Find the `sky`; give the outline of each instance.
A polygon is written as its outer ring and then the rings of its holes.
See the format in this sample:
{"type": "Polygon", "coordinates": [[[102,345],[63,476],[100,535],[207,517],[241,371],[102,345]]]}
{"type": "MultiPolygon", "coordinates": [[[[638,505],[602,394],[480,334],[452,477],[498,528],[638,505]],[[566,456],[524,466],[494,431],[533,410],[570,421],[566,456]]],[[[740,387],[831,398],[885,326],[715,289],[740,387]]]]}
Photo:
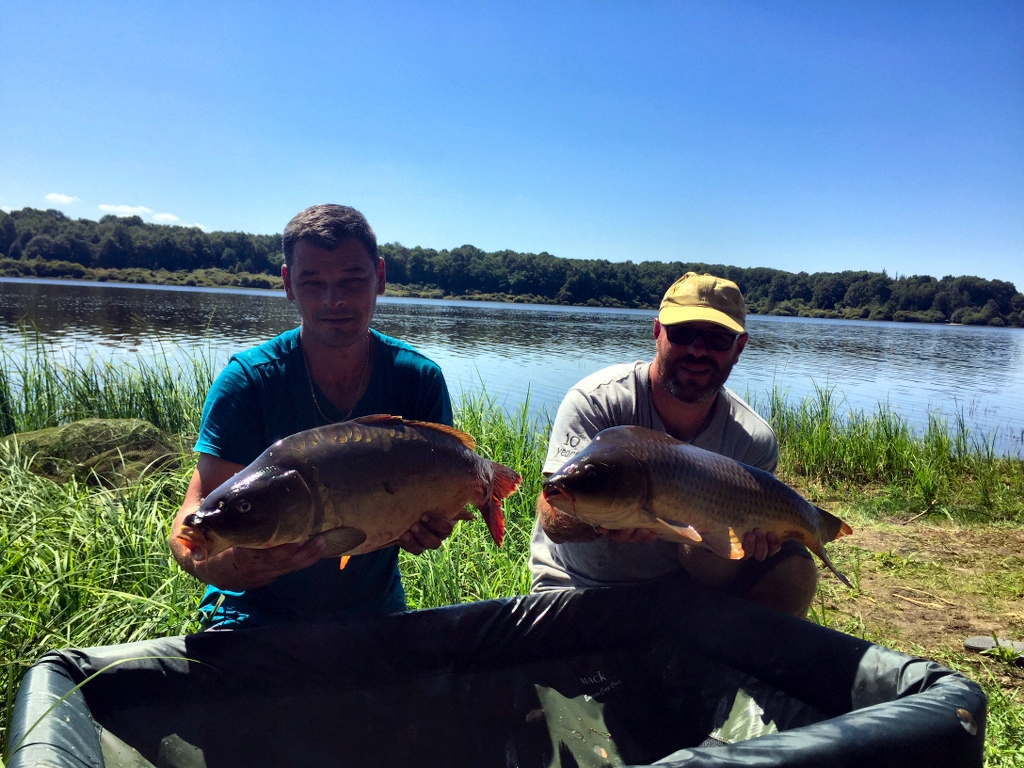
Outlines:
{"type": "Polygon", "coordinates": [[[890,274],[973,275],[1024,283],[1024,2],[601,2],[144,2],[0,2],[0,208],[55,208],[76,219],[137,213],[146,221],[261,233],[278,233],[298,210],[321,201],[349,204],[365,213],[381,241],[442,249],[471,244],[486,250],[512,249],[573,258],[698,261],[799,271],[885,270],[890,274]]]}

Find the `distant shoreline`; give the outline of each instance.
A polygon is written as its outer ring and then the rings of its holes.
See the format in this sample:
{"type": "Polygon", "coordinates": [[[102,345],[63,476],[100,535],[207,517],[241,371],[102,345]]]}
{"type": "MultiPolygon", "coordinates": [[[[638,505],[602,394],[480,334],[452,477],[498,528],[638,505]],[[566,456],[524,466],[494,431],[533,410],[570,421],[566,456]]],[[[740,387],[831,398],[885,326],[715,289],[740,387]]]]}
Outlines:
{"type": "MultiPolygon", "coordinates": [[[[283,282],[280,276],[245,273],[233,273],[222,270],[196,270],[188,273],[144,270],[133,268],[122,270],[87,270],[104,273],[93,277],[20,275],[0,274],[0,282],[72,284],[133,288],[170,289],[196,291],[244,291],[283,292],[283,282]]],[[[621,304],[605,305],[594,302],[583,304],[556,303],[542,300],[538,297],[526,297],[507,294],[474,293],[458,295],[445,293],[439,288],[416,286],[396,285],[388,283],[385,293],[385,297],[445,301],[457,301],[570,308],[655,311],[655,307],[629,307],[621,304]]],[[[780,313],[761,313],[748,308],[748,315],[766,317],[789,317],[809,319],[915,323],[958,327],[965,323],[924,321],[914,319],[888,320],[876,318],[847,316],[835,311],[812,310],[798,314],[780,313]]]]}
{"type": "MultiPolygon", "coordinates": [[[[715,274],[739,285],[750,314],[827,319],[1024,327],[1024,296],[1012,282],[968,276],[895,275],[864,270],[792,272],[769,267],[742,267],[696,261],[609,261],[601,259],[567,259],[547,253],[522,253],[506,249],[488,252],[468,244],[451,249],[407,247],[397,242],[379,244],[378,251],[386,263],[391,296],[402,297],[617,309],[655,309],[660,303],[665,289],[684,273],[715,274]]],[[[0,276],[69,279],[204,288],[280,289],[283,246],[281,235],[255,235],[242,232],[205,232],[192,228],[145,223],[139,216],[105,216],[98,221],[71,219],[59,211],[28,209],[0,214],[0,261],[0,276]]]]}

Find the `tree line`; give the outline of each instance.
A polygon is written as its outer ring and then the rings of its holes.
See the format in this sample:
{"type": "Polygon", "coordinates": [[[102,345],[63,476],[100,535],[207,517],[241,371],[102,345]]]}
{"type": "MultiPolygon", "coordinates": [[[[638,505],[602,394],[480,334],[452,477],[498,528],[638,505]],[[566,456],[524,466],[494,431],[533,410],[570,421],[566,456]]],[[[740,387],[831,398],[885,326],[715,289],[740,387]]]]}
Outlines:
{"type": "Polygon", "coordinates": [[[197,227],[166,226],[146,223],[138,216],[122,217],[107,215],[98,221],[70,218],[59,211],[26,208],[9,214],[0,213],[0,253],[16,260],[62,261],[90,268],[118,269],[137,268],[174,271],[216,268],[255,273],[277,273],[282,260],[281,235],[255,235],[238,232],[205,232],[197,227]]]}
{"type": "MultiPolygon", "coordinates": [[[[487,252],[469,245],[444,251],[391,243],[379,246],[387,264],[389,282],[411,295],[437,295],[524,302],[635,308],[656,308],[666,288],[685,271],[709,272],[735,281],[743,292],[750,311],[761,314],[902,321],[1024,326],[1024,297],[1011,282],[968,276],[898,276],[866,271],[795,273],[763,267],[747,268],[698,262],[682,262],[581,260],[507,250],[487,252]]],[[[97,221],[70,218],[58,211],[27,208],[7,214],[0,212],[0,258],[0,274],[32,274],[88,276],[87,270],[164,270],[175,273],[217,269],[229,275],[278,275],[282,259],[280,235],[256,235],[238,232],[205,232],[197,228],[149,224],[140,218],[107,216],[97,221]]]]}

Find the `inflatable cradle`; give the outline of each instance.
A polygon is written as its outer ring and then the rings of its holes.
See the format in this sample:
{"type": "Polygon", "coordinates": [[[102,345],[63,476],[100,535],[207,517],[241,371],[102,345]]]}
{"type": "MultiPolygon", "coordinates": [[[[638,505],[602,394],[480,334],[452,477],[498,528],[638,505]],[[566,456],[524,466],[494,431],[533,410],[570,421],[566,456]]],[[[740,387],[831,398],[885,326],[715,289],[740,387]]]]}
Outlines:
{"type": "Polygon", "coordinates": [[[674,581],[473,603],[341,623],[211,632],[123,645],[49,652],[28,671],[19,691],[11,724],[9,766],[140,768],[254,768],[258,766],[430,766],[488,768],[573,768],[642,765],[675,766],[982,766],[986,700],[977,684],[945,668],[724,595],[674,581]],[[96,675],[54,707],[74,686],[96,675]]]}

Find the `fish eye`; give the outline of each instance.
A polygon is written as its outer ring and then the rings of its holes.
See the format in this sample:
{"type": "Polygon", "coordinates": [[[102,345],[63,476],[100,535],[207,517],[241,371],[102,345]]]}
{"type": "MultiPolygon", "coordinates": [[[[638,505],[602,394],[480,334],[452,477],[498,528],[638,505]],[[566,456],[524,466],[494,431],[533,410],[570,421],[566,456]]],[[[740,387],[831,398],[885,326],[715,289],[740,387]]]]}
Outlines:
{"type": "Polygon", "coordinates": [[[239,503],[238,508],[241,512],[248,512],[251,508],[251,504],[246,500],[244,500],[239,503]]]}
{"type": "Polygon", "coordinates": [[[596,467],[592,464],[586,464],[583,469],[584,473],[588,475],[592,474],[596,471],[596,467]]]}

